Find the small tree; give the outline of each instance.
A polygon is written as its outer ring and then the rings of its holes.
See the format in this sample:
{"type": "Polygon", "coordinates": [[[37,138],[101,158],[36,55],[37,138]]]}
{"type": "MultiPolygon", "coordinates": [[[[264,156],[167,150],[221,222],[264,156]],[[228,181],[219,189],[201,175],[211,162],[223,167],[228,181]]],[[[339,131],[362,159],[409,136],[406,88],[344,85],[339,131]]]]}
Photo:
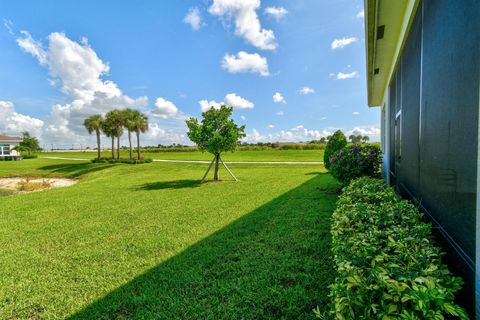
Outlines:
{"type": "Polygon", "coordinates": [[[39,145],[39,141],[36,137],[32,137],[29,133],[29,132],[26,131],[22,133],[23,137],[23,139],[20,143],[19,145],[27,148],[32,152],[36,152],[41,150],[41,149],[39,145]]]}
{"type": "Polygon", "coordinates": [[[361,140],[365,143],[367,143],[370,139],[370,137],[366,135],[362,137],[361,140]]]}
{"type": "Polygon", "coordinates": [[[324,165],[328,170],[330,166],[330,161],[329,163],[330,158],[337,154],[340,149],[341,149],[347,145],[347,140],[345,136],[341,130],[337,130],[328,140],[327,146],[326,146],[324,154],[324,165]]]}
{"type": "Polygon", "coordinates": [[[97,145],[97,157],[99,161],[101,157],[101,146],[100,135],[102,128],[104,124],[104,120],[102,116],[98,114],[96,115],[90,116],[90,117],[84,120],[84,125],[90,135],[94,132],[96,133],[97,145]]]}
{"type": "Polygon", "coordinates": [[[141,157],[140,150],[140,133],[144,133],[149,129],[148,118],[147,116],[140,112],[135,110],[133,116],[131,120],[130,129],[136,133],[137,145],[137,157],[139,161],[141,157]]]}
{"type": "Polygon", "coordinates": [[[111,138],[111,158],[114,159],[115,157],[114,153],[115,151],[114,138],[115,140],[115,132],[110,123],[106,118],[102,125],[102,130],[105,134],[107,137],[111,138]]]}
{"type": "Polygon", "coordinates": [[[213,154],[214,158],[211,163],[204,177],[203,181],[208,173],[213,163],[215,162],[215,167],[214,180],[219,181],[219,162],[222,161],[222,163],[233,177],[233,175],[225,165],[221,159],[221,152],[234,151],[240,143],[240,139],[246,136],[244,132],[246,126],[239,126],[230,118],[233,112],[233,108],[223,105],[218,109],[212,108],[207,111],[202,113],[203,118],[200,124],[196,118],[189,118],[186,122],[189,129],[188,136],[190,140],[197,144],[199,149],[213,154]]]}
{"type": "Polygon", "coordinates": [[[355,144],[356,143],[360,143],[362,141],[363,137],[362,135],[355,135],[353,134],[349,136],[350,141],[355,144]]]}

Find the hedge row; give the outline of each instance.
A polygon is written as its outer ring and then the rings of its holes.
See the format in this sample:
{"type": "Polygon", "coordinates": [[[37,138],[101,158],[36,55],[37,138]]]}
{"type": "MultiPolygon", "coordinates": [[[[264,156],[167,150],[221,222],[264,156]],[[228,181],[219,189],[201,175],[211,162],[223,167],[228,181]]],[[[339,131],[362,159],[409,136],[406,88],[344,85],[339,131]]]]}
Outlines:
{"type": "Polygon", "coordinates": [[[139,164],[150,163],[154,160],[146,158],[136,159],[124,158],[116,159],[101,157],[103,158],[97,159],[91,159],[92,163],[118,163],[135,164],[139,164]]]}
{"type": "Polygon", "coordinates": [[[332,249],[338,275],[330,291],[332,303],[329,315],[337,319],[437,319],[452,318],[469,319],[464,309],[454,303],[455,293],[462,287],[463,279],[453,276],[441,261],[442,252],[432,239],[430,224],[424,222],[423,214],[408,201],[400,199],[390,187],[381,180],[365,177],[353,181],[344,191],[339,199],[337,208],[333,214],[332,233],[332,249]]]}

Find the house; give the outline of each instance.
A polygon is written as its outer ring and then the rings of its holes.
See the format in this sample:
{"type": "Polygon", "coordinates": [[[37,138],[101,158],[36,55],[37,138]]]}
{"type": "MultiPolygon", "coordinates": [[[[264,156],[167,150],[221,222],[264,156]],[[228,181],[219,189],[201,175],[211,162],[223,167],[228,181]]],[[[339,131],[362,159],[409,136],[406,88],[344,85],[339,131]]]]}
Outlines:
{"type": "Polygon", "coordinates": [[[21,158],[20,154],[16,151],[12,149],[19,145],[22,141],[22,138],[12,137],[0,134],[0,160],[20,160],[21,158]]]}
{"type": "Polygon", "coordinates": [[[445,259],[453,272],[463,277],[465,284],[459,302],[480,318],[480,200],[478,190],[480,185],[479,136],[480,48],[480,0],[365,0],[365,21],[368,101],[369,107],[381,107],[382,150],[384,154],[383,167],[383,176],[403,196],[414,200],[432,221],[438,239],[447,253],[445,259]]]}

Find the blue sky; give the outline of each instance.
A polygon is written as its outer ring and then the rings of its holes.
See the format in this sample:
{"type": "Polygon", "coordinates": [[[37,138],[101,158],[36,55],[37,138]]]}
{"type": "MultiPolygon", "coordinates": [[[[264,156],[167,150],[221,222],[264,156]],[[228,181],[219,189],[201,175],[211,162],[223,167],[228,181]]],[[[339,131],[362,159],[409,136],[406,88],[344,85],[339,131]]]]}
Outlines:
{"type": "Polygon", "coordinates": [[[15,135],[26,129],[39,136],[45,145],[68,146],[72,144],[94,145],[94,141],[81,126],[82,119],[92,113],[104,113],[116,107],[135,107],[149,114],[151,129],[144,137],[145,144],[187,143],[184,121],[189,116],[201,116],[201,108],[226,102],[235,106],[234,117],[238,122],[247,125],[248,141],[304,141],[318,138],[340,128],[346,132],[357,131],[378,140],[379,110],[366,105],[365,55],[364,50],[363,1],[315,0],[271,1],[264,0],[144,1],[136,3],[128,1],[21,1],[1,2],[0,55],[0,132],[15,135]]]}

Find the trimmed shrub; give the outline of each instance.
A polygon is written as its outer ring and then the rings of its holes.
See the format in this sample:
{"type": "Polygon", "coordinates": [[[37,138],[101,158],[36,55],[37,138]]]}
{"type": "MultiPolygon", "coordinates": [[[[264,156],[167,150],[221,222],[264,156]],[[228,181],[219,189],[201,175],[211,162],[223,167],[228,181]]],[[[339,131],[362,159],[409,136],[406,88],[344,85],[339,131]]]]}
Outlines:
{"type": "Polygon", "coordinates": [[[345,185],[347,185],[352,180],[364,176],[373,176],[378,175],[381,163],[381,149],[376,145],[364,144],[366,145],[355,144],[350,146],[343,148],[334,156],[329,159],[330,165],[329,169],[331,174],[345,185]]]}
{"type": "Polygon", "coordinates": [[[341,130],[337,130],[329,139],[325,149],[324,156],[324,165],[328,170],[330,167],[330,158],[337,154],[339,151],[347,145],[347,140],[345,136],[341,130]]]}
{"type": "Polygon", "coordinates": [[[99,159],[96,158],[91,160],[92,163],[118,163],[135,164],[139,164],[150,163],[154,160],[147,158],[134,159],[126,158],[115,159],[103,157],[99,159]]]}
{"type": "Polygon", "coordinates": [[[344,191],[339,199],[337,208],[333,214],[332,232],[332,249],[337,272],[337,276],[331,288],[330,297],[332,301],[330,310],[322,316],[317,308],[316,316],[340,319],[437,319],[452,318],[469,319],[464,309],[454,303],[455,293],[462,287],[463,279],[453,276],[441,261],[442,252],[432,238],[430,224],[423,222],[424,218],[417,208],[405,200],[400,199],[390,187],[381,180],[365,177],[353,181],[344,191]]]}
{"type": "Polygon", "coordinates": [[[21,157],[24,159],[33,159],[38,157],[38,155],[33,153],[21,153],[21,157]]]}

